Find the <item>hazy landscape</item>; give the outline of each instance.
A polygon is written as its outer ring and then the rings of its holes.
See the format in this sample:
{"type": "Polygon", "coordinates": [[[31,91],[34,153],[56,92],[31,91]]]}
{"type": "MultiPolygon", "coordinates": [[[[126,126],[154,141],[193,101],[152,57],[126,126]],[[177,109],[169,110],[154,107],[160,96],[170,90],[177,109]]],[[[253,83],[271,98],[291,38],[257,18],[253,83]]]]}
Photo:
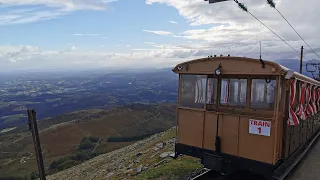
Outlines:
{"type": "MultiPolygon", "coordinates": [[[[57,173],[87,161],[100,155],[122,148],[166,130],[175,126],[175,116],[178,80],[178,76],[172,72],[170,67],[163,69],[155,69],[118,72],[107,72],[103,70],[72,72],[55,72],[11,74],[7,74],[0,79],[0,171],[1,176],[25,179],[33,179],[38,176],[33,144],[27,123],[27,109],[32,108],[36,110],[45,167],[47,175],[57,173]]],[[[278,62],[297,71],[298,60],[279,60],[278,62]]],[[[174,137],[172,132],[169,137],[174,137]]],[[[305,72],[310,77],[310,73],[305,72]]]]}
{"type": "Polygon", "coordinates": [[[0,131],[6,128],[11,128],[22,123],[26,123],[26,108],[35,108],[38,120],[78,110],[93,108],[99,108],[106,109],[136,102],[143,103],[172,102],[176,102],[177,88],[177,76],[172,73],[171,69],[162,69],[151,72],[145,71],[139,72],[131,72],[107,73],[103,71],[96,72],[92,71],[75,73],[52,73],[33,73],[5,76],[0,79],[0,131]]]}
{"type": "Polygon", "coordinates": [[[41,74],[33,73],[25,75],[8,76],[1,79],[0,90],[1,94],[0,113],[0,174],[6,176],[31,177],[32,172],[37,171],[33,145],[30,132],[28,130],[26,108],[32,108],[36,109],[44,159],[47,173],[54,173],[73,166],[98,155],[125,146],[152,135],[173,127],[175,123],[175,103],[177,95],[177,76],[169,69],[162,69],[153,71],[141,72],[113,73],[97,72],[65,73],[51,73],[41,74]]]}

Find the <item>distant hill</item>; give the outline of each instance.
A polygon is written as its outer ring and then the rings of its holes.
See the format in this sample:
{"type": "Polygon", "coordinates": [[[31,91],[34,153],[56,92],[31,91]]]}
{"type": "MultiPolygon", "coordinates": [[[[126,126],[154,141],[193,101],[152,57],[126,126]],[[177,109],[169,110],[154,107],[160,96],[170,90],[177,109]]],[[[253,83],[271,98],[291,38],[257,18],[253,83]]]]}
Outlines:
{"type": "Polygon", "coordinates": [[[152,69],[140,72],[138,71],[118,72],[94,72],[63,74],[58,75],[57,73],[50,74],[44,74],[41,76],[34,76],[31,74],[24,76],[19,76],[8,79],[4,85],[0,85],[0,121],[0,131],[5,128],[10,128],[27,123],[27,118],[21,114],[26,115],[26,109],[31,108],[35,109],[37,113],[37,119],[40,120],[79,110],[96,108],[101,109],[108,109],[134,103],[150,103],[175,102],[177,96],[178,76],[169,69],[159,69],[157,70],[152,69]]]}
{"type": "MultiPolygon", "coordinates": [[[[150,105],[139,104],[125,105],[118,108],[113,108],[108,110],[96,109],[83,110],[70,113],[47,119],[39,122],[40,138],[43,152],[44,160],[47,172],[55,172],[65,168],[70,167],[96,155],[114,150],[125,146],[147,137],[153,134],[167,130],[175,125],[175,110],[176,104],[163,103],[150,105]]],[[[0,136],[0,170],[0,174],[23,176],[37,170],[33,144],[31,139],[30,132],[24,132],[20,129],[8,134],[0,136]]]]}

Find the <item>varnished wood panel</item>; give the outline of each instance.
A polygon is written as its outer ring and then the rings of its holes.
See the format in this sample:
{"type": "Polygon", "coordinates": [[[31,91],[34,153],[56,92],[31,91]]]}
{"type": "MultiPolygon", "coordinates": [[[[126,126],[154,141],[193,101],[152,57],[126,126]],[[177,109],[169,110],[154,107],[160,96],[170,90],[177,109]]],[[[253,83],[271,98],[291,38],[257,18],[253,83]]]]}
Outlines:
{"type": "Polygon", "coordinates": [[[178,141],[179,143],[197,147],[202,148],[203,134],[204,113],[205,112],[180,109],[178,111],[178,122],[179,126],[178,131],[178,141]]]}
{"type": "Polygon", "coordinates": [[[219,129],[218,133],[221,139],[221,151],[224,153],[236,156],[238,151],[238,125],[239,117],[236,115],[230,115],[220,114],[219,117],[219,129]]]}
{"type": "Polygon", "coordinates": [[[204,138],[204,143],[203,148],[215,151],[215,143],[217,128],[217,114],[214,112],[206,112],[205,115],[204,138]]]}
{"type": "Polygon", "coordinates": [[[273,142],[274,134],[274,122],[272,122],[271,131],[271,136],[263,136],[251,134],[249,134],[249,119],[247,118],[240,118],[239,137],[239,146],[238,153],[240,157],[248,158],[249,159],[258,161],[272,164],[274,159],[273,154],[273,150],[274,146],[273,142]]]}
{"type": "Polygon", "coordinates": [[[262,68],[262,64],[259,60],[255,59],[236,57],[219,57],[211,59],[204,58],[186,62],[178,65],[173,69],[174,72],[182,74],[185,73],[208,74],[215,74],[215,70],[221,64],[222,74],[233,74],[240,75],[244,74],[249,75],[280,75],[283,69],[277,64],[269,61],[265,61],[265,68],[262,68]],[[182,67],[182,69],[178,71],[178,67],[182,67]]]}

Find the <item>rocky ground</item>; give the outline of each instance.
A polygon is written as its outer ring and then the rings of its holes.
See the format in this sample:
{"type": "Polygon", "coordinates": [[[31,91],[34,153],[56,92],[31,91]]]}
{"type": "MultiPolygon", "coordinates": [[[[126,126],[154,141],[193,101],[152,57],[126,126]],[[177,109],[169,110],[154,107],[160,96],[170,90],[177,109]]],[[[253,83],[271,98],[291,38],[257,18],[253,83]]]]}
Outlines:
{"type": "Polygon", "coordinates": [[[198,159],[196,159],[189,157],[179,157],[176,159],[172,158],[174,155],[174,144],[176,140],[175,138],[176,132],[174,127],[165,132],[154,135],[151,137],[131,145],[94,158],[71,168],[58,173],[48,176],[46,180],[96,180],[119,179],[187,179],[195,171],[202,169],[202,167],[198,159]]]}

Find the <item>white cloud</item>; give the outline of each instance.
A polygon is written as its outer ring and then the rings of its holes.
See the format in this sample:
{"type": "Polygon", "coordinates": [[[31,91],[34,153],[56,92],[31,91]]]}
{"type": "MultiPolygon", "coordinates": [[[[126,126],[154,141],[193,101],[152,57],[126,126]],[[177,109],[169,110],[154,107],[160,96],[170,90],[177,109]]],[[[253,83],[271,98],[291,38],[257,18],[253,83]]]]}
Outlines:
{"type": "Polygon", "coordinates": [[[173,33],[168,31],[158,31],[148,30],[144,30],[142,31],[147,32],[159,35],[173,35],[173,33]]]}
{"type": "Polygon", "coordinates": [[[14,6],[33,5],[40,5],[49,7],[60,8],[66,11],[81,10],[103,10],[106,8],[106,4],[113,1],[97,0],[48,0],[0,0],[0,4],[7,6],[14,6]]]}
{"type": "MultiPolygon", "coordinates": [[[[198,0],[145,0],[148,5],[163,4],[176,9],[182,17],[195,28],[171,36],[178,37],[187,40],[191,40],[204,45],[210,49],[209,54],[202,53],[205,55],[209,55],[214,52],[230,52],[230,54],[244,54],[248,56],[256,57],[259,52],[259,41],[262,41],[264,54],[270,58],[274,59],[289,58],[298,58],[297,53],[280,40],[266,28],[249,14],[241,10],[236,3],[232,1],[213,4],[209,4],[208,1],[198,0]],[[211,25],[211,28],[198,28],[199,25],[211,25]]],[[[320,0],[309,0],[307,4],[305,1],[275,0],[277,7],[311,46],[313,49],[317,49],[319,54],[320,42],[316,39],[320,39],[320,21],[316,20],[319,18],[318,7],[320,7],[320,0]]],[[[298,51],[303,44],[307,50],[308,48],[306,45],[295,33],[287,23],[283,20],[281,16],[264,1],[250,0],[238,0],[247,6],[249,10],[290,44],[298,51]]],[[[313,54],[307,53],[308,58],[316,58],[313,54]]],[[[197,54],[206,51],[200,48],[197,54]]]]}
{"type": "Polygon", "coordinates": [[[76,33],[72,35],[75,36],[100,36],[100,34],[84,34],[80,33],[76,33]]]}
{"type": "Polygon", "coordinates": [[[69,49],[72,50],[76,50],[79,49],[75,46],[73,46],[69,49]]]}
{"type": "Polygon", "coordinates": [[[154,45],[156,43],[152,42],[144,42],[144,44],[154,45]]]}
{"type": "Polygon", "coordinates": [[[24,23],[28,23],[57,18],[61,16],[65,15],[74,11],[85,10],[105,10],[108,3],[114,1],[108,0],[50,0],[0,0],[0,25],[19,24],[24,23]],[[31,5],[36,5],[38,8],[27,8],[31,5]],[[15,9],[11,9],[12,6],[15,9]]]}
{"type": "Polygon", "coordinates": [[[169,21],[169,23],[176,24],[178,24],[178,22],[174,21],[169,21]]]}
{"type": "Polygon", "coordinates": [[[93,37],[98,37],[103,39],[107,39],[108,37],[103,34],[92,34],[88,33],[90,34],[80,33],[75,33],[71,35],[81,37],[89,36],[90,38],[90,36],[93,37]]]}
{"type": "Polygon", "coordinates": [[[64,15],[68,13],[63,11],[57,10],[35,10],[27,11],[9,12],[1,12],[1,7],[0,9],[0,25],[6,25],[17,24],[30,23],[39,21],[52,19],[57,18],[63,15],[64,15]]]}
{"type": "Polygon", "coordinates": [[[27,68],[32,68],[44,70],[51,68],[51,69],[72,68],[81,68],[102,67],[117,68],[121,67],[126,68],[130,68],[135,66],[148,67],[152,67],[156,66],[161,67],[173,66],[177,60],[177,58],[171,58],[170,53],[166,60],[162,59],[167,56],[166,50],[145,51],[124,53],[102,52],[88,51],[80,50],[73,46],[65,50],[59,51],[44,51],[37,47],[29,46],[0,46],[0,71],[13,70],[30,70],[27,68]],[[33,64],[33,66],[28,66],[28,64],[33,64]],[[149,59],[148,62],[144,60],[149,59]]]}
{"type": "MultiPolygon", "coordinates": [[[[96,51],[80,49],[73,45],[67,49],[58,51],[56,50],[45,51],[38,47],[28,46],[0,46],[0,71],[29,70],[26,68],[31,68],[45,70],[50,68],[53,69],[84,69],[96,67],[120,68],[145,67],[171,67],[180,62],[210,55],[230,54],[233,56],[259,57],[259,47],[255,44],[249,44],[245,45],[234,43],[225,44],[223,43],[218,47],[215,42],[205,42],[176,44],[152,44],[150,48],[143,49],[135,48],[130,51],[120,53],[101,51],[96,51]],[[28,66],[29,64],[33,64],[33,66],[28,66]]],[[[263,44],[263,59],[269,59],[274,60],[277,58],[292,58],[292,51],[283,45],[275,45],[263,44]],[[279,49],[283,49],[280,53],[279,49]]],[[[306,55],[310,58],[310,53],[306,55]]]]}

